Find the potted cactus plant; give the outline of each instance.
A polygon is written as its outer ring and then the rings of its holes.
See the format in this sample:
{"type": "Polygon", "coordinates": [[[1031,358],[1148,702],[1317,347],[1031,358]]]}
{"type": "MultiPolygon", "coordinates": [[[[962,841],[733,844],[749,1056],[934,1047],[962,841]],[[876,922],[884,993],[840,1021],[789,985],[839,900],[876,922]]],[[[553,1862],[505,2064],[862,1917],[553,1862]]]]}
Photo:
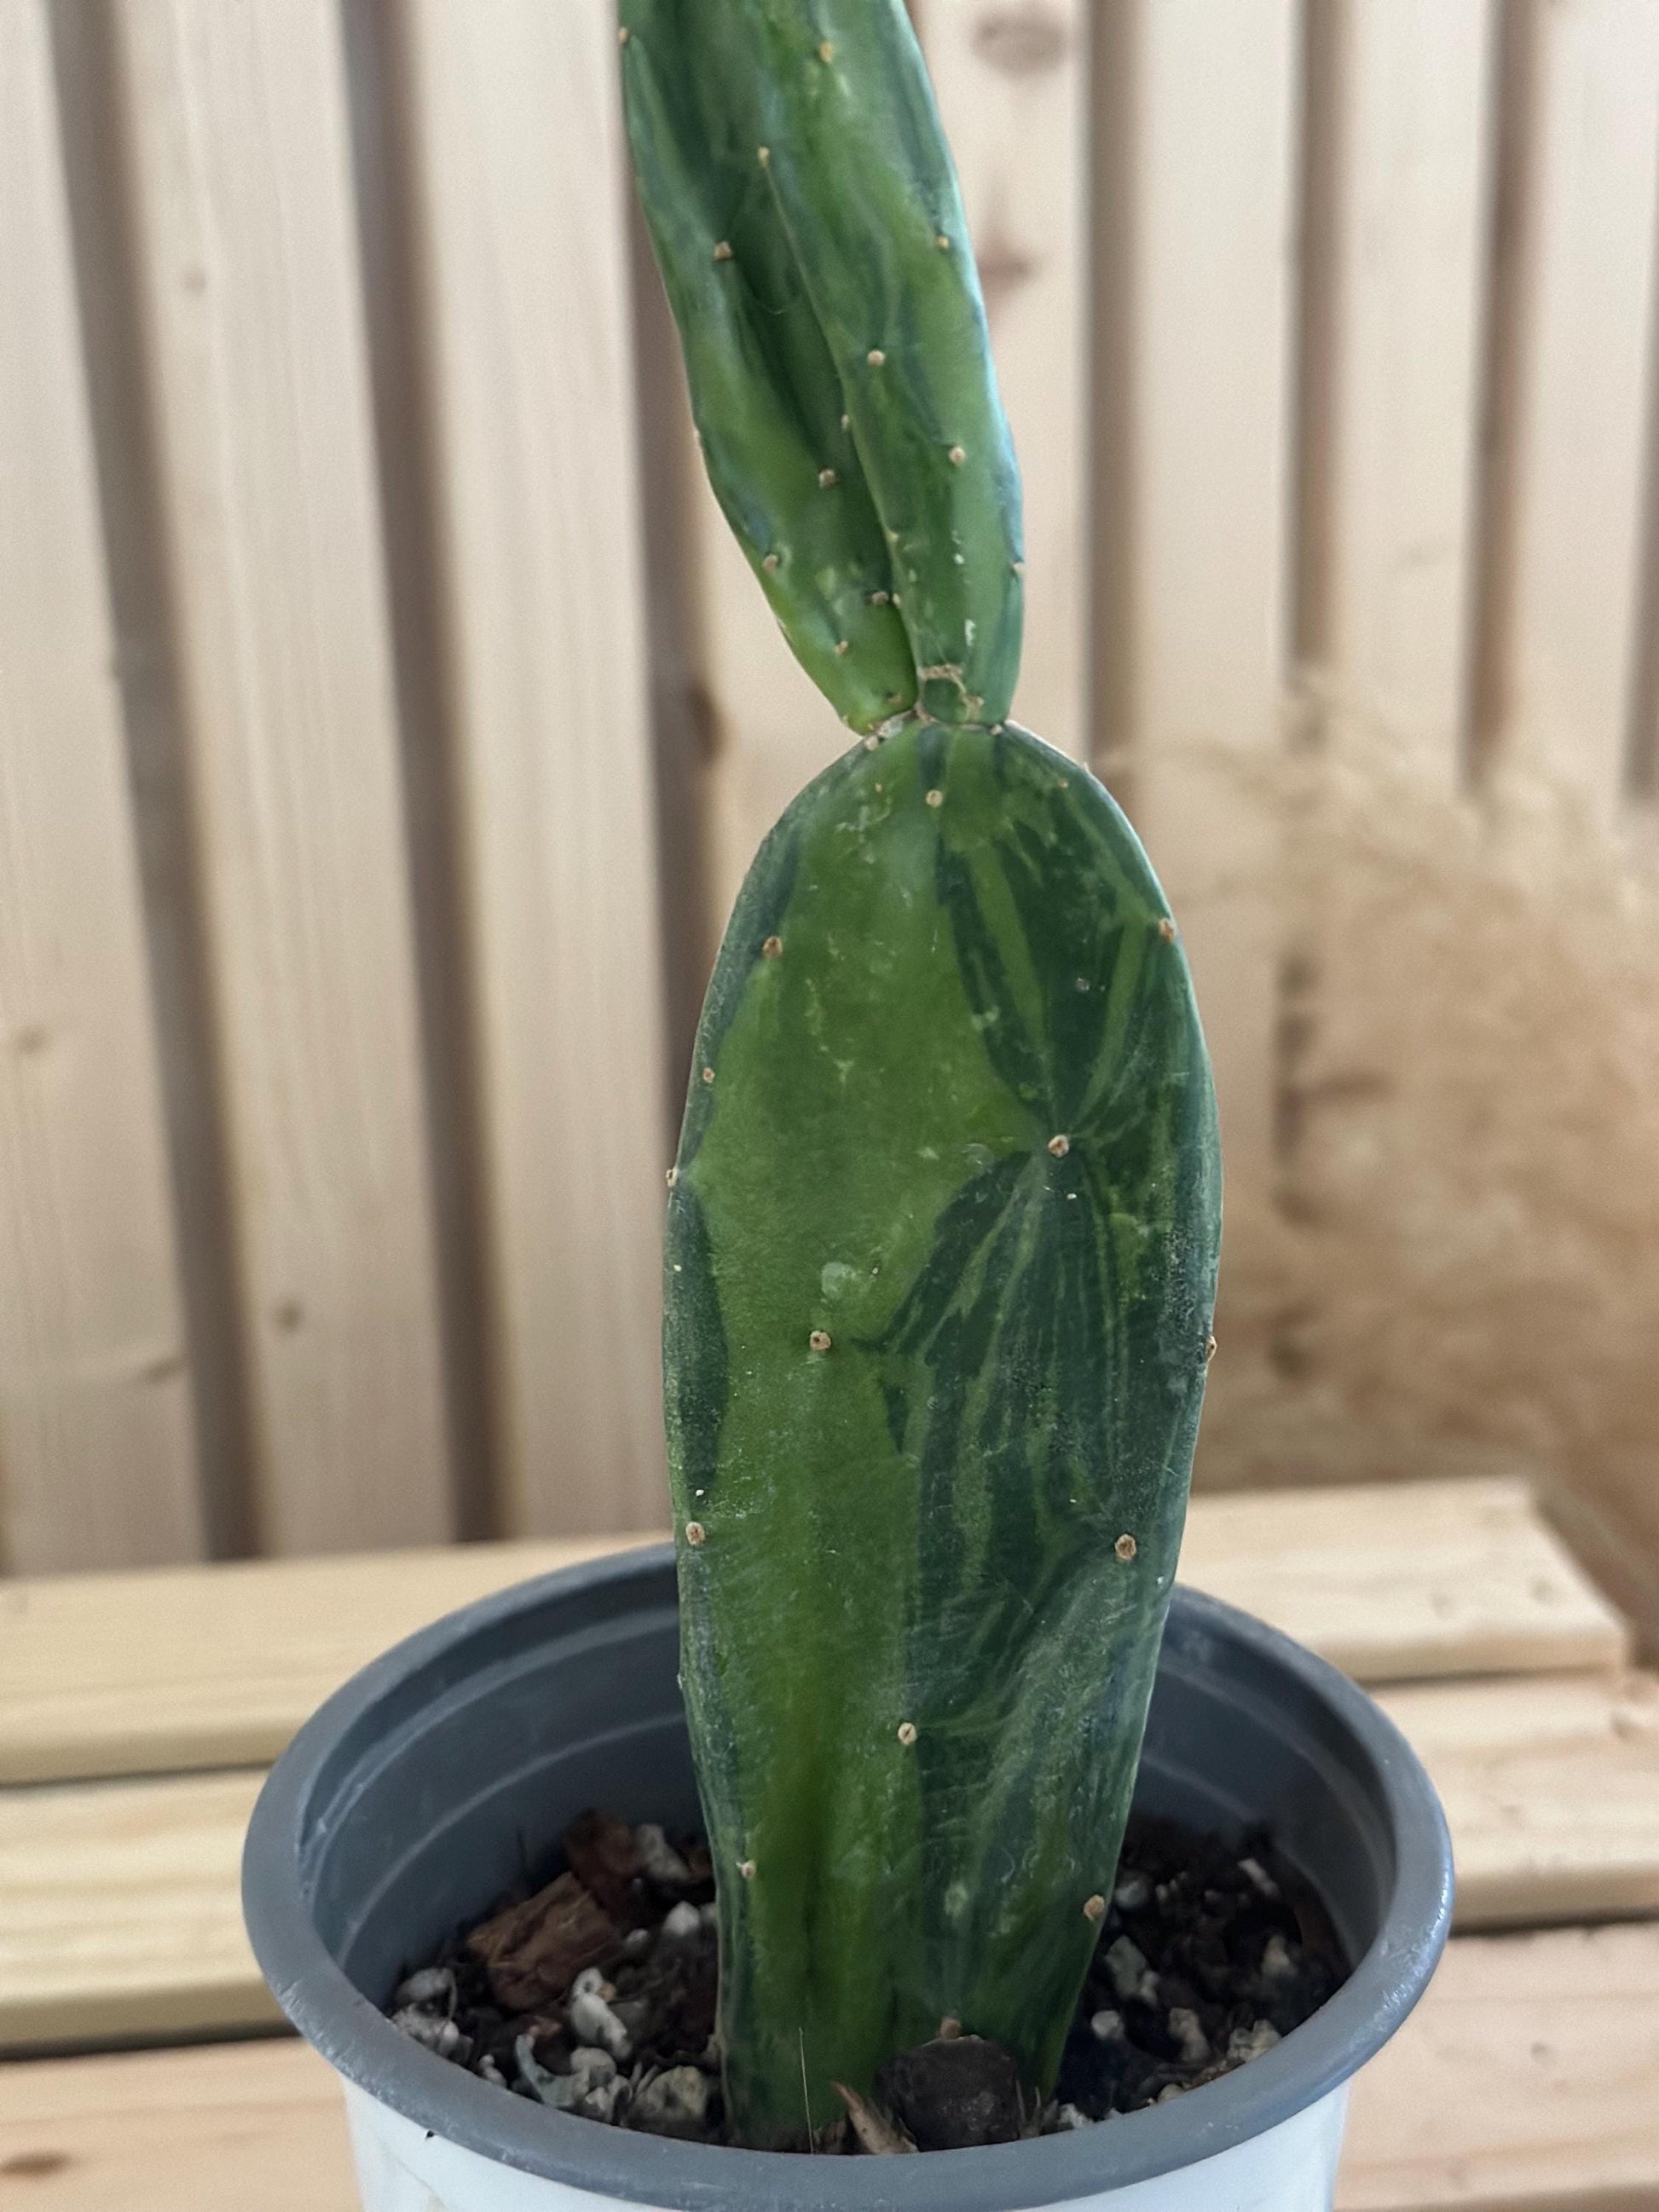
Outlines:
{"type": "Polygon", "coordinates": [[[1164,1640],[1207,1358],[1220,1228],[1220,1162],[1210,1073],[1179,932],[1133,831],[1091,775],[1011,721],[1024,594],[1018,484],[957,185],[902,0],[623,0],[620,59],[634,159],[714,488],[793,650],[853,734],[848,749],[787,810],[750,870],[708,987],[668,1199],[664,1370],[676,1547],[511,1592],[411,1641],[333,1700],[276,1769],[249,1844],[249,1924],[278,1996],[350,2081],[366,2201],[373,2207],[1030,2205],[1327,2206],[1344,2081],[1414,2001],[1444,1935],[1449,1885],[1443,1826],[1412,1756],[1359,1694],[1267,1632],[1182,1594],[1164,1640]],[[402,2039],[377,2009],[415,1956],[484,1911],[584,1805],[703,1829],[714,1877],[724,2144],[668,2142],[529,2104],[402,2039]],[[1267,1827],[1319,1895],[1354,1970],[1322,2012],[1256,2063],[1107,2130],[1038,2133],[1107,1912],[1136,1778],[1152,1808],[1236,1836],[1267,1827]],[[899,2162],[815,2156],[850,2113],[872,2148],[910,2148],[880,2105],[896,2060],[945,2039],[994,2051],[1016,2083],[1028,2139],[899,2162]]]}

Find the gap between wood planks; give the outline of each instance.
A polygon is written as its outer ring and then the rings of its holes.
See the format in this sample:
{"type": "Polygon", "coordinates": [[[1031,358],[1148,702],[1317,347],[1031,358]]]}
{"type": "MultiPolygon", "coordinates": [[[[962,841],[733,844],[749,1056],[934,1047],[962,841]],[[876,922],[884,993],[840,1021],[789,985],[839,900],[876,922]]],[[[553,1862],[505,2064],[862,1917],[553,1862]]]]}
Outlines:
{"type": "MultiPolygon", "coordinates": [[[[49,1785],[0,1791],[0,1892],[9,1901],[0,1929],[0,2049],[61,2046],[141,2036],[176,2037],[270,2023],[274,2012],[242,1934],[237,1875],[243,1832],[262,1778],[258,1771],[49,1785]]],[[[1459,1926],[1464,1929],[1659,1912],[1659,1680],[1647,1675],[1585,1675],[1430,1685],[1386,1694],[1382,1701],[1423,1756],[1446,1804],[1459,1870],[1459,1926]]]]}
{"type": "MultiPolygon", "coordinates": [[[[1659,1928],[1621,1927],[1455,1940],[1420,2008],[1355,2085],[1336,2203],[1343,2212],[1626,2212],[1659,2202],[1659,2101],[1650,2091],[1659,2064],[1659,1928]],[[1616,2051],[1607,2030],[1609,2009],[1617,2015],[1616,2051]]],[[[219,2212],[233,2202],[241,2212],[356,2212],[344,2118],[336,2082],[322,2060],[305,2045],[289,2040],[40,2063],[8,2069],[0,2101],[0,2181],[26,2182],[32,2212],[219,2212]]]]}
{"type": "MultiPolygon", "coordinates": [[[[356,1668],[428,1621],[505,1585],[647,1539],[598,1539],[0,1583],[0,1784],[268,1763],[310,1712],[356,1668]]],[[[1616,1667],[1627,1655],[1626,1629],[1539,1516],[1523,1483],[1491,1480],[1302,1490],[1194,1499],[1181,1564],[1181,1578],[1267,1619],[1368,1682],[1616,1667]]]]}

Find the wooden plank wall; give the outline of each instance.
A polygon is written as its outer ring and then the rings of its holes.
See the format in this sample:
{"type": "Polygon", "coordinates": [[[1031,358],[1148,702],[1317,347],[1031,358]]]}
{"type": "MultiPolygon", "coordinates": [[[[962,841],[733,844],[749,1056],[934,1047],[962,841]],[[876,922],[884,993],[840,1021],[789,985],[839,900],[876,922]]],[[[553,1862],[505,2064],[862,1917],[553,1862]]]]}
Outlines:
{"type": "MultiPolygon", "coordinates": [[[[660,1182],[696,975],[757,839],[841,735],[792,662],[700,482],[626,191],[605,0],[0,0],[0,1567],[16,1571],[653,1525],[663,1511],[654,1376],[660,1182]]],[[[1522,759],[1568,777],[1601,822],[1636,821],[1659,781],[1659,474],[1654,447],[1659,11],[1636,0],[915,0],[962,174],[1027,493],[1030,629],[1018,713],[1112,782],[1147,838],[1180,913],[1216,1050],[1237,1253],[1294,1192],[1296,1023],[1341,980],[1341,947],[1295,938],[1263,891],[1280,832],[1263,777],[1319,742],[1332,696],[1402,739],[1446,794],[1480,790],[1522,759]]]]}

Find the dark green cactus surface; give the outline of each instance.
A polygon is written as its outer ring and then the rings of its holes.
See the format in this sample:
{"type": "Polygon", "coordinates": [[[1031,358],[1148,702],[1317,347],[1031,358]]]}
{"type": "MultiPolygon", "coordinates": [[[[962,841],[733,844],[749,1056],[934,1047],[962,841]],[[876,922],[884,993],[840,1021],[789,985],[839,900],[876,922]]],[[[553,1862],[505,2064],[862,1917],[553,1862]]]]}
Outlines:
{"type": "Polygon", "coordinates": [[[988,360],[983,309],[958,190],[902,0],[622,0],[623,84],[640,192],[684,349],[694,412],[712,483],[796,654],[846,720],[866,731],[917,702],[940,721],[994,724],[1006,715],[1018,667],[1023,605],[1018,479],[988,360]]]}
{"type": "Polygon", "coordinates": [[[864,741],[796,800],[763,848],[737,904],[705,1006],[669,1212],[664,1382],[680,1561],[684,1693],[718,1879],[725,2088],[738,2141],[799,2142],[839,2112],[835,2084],[868,2092],[881,2062],[955,2019],[1009,2047],[1033,2092],[1048,2089],[1115,1870],[1178,1545],[1206,1365],[1220,1219],[1214,1101],[1184,957],[1149,864],[1114,803],[1086,772],[1006,721],[1021,646],[1020,495],[957,184],[902,0],[622,0],[622,78],[640,191],[684,349],[692,404],[712,483],[799,659],[864,741]]]}
{"type": "Polygon", "coordinates": [[[1049,2087],[1115,1864],[1178,1545],[1206,1366],[1220,1220],[1212,1090],[1184,957],[1150,865],[1115,804],[1089,774],[1017,727],[953,729],[914,719],[841,758],[792,805],[763,846],[738,902],[706,1003],[669,1207],[665,1384],[682,1586],[684,1688],[720,1888],[722,2034],[729,2106],[741,2141],[799,2142],[839,2110],[833,2083],[867,2091],[879,2062],[954,2018],[1011,2048],[1035,2090],[1049,2087]]]}

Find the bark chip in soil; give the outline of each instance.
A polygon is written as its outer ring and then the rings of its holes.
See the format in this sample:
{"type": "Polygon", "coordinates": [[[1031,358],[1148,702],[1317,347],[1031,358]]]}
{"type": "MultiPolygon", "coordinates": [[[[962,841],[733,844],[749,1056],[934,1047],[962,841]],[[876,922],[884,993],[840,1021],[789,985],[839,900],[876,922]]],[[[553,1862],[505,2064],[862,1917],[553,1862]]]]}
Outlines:
{"type": "MultiPolygon", "coordinates": [[[[1238,1845],[1139,1818],[1133,1821],[1050,2100],[1024,2095],[1012,2056],[951,2016],[933,2039],[888,2061],[867,2089],[842,2088],[848,2115],[814,2132],[812,2149],[865,2154],[976,2146],[1090,2125],[1184,2094],[1259,2057],[1301,2025],[1345,1979],[1349,1967],[1323,1906],[1259,1834],[1238,1845]]],[[[590,1811],[571,1824],[545,1884],[508,1897],[429,1958],[414,1960],[386,2008],[397,2027],[433,2052],[503,2089],[584,2118],[688,2141],[727,2142],[716,2037],[717,1949],[713,1865],[702,1838],[590,1811]]]]}

